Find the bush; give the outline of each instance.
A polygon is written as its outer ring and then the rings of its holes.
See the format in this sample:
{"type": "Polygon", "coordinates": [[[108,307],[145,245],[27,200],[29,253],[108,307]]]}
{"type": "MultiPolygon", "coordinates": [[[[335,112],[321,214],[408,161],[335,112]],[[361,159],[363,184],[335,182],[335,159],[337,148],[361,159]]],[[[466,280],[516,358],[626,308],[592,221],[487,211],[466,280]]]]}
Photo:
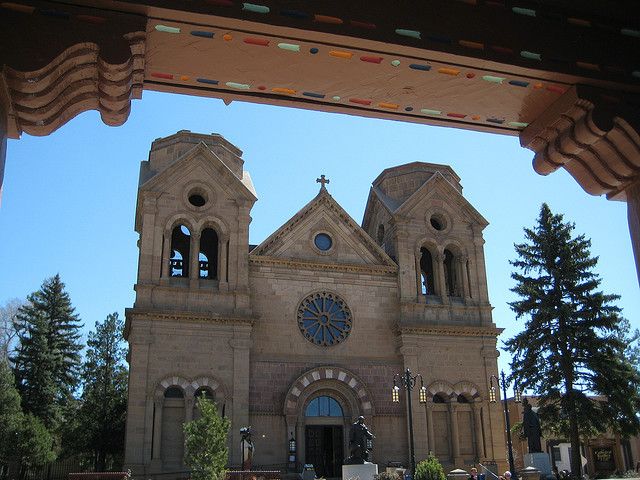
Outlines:
{"type": "Polygon", "coordinates": [[[439,461],[434,455],[430,454],[426,459],[418,463],[414,475],[414,480],[446,480],[445,472],[439,461]]]}
{"type": "Polygon", "coordinates": [[[374,480],[401,480],[401,476],[396,472],[390,472],[384,471],[374,476],[374,480]]]}
{"type": "Polygon", "coordinates": [[[184,425],[186,452],[186,464],[192,469],[191,476],[192,480],[219,480],[224,478],[228,455],[227,438],[230,425],[229,419],[221,418],[214,403],[201,396],[197,401],[197,406],[201,413],[201,417],[184,425]]]}

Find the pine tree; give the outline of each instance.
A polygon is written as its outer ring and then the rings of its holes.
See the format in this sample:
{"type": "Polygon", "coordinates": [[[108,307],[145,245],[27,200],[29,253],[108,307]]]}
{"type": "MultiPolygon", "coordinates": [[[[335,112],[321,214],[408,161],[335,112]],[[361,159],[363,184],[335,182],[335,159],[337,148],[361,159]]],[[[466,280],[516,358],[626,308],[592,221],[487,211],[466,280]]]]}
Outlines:
{"type": "Polygon", "coordinates": [[[511,364],[512,377],[517,378],[523,388],[532,390],[539,398],[539,413],[542,421],[555,426],[566,425],[566,434],[572,445],[571,470],[578,477],[581,472],[579,440],[581,434],[591,430],[602,432],[609,428],[624,435],[640,432],[640,422],[636,413],[640,408],[638,389],[640,377],[625,355],[625,345],[620,338],[620,309],[612,303],[620,297],[599,292],[600,278],[592,271],[598,260],[590,255],[590,241],[583,235],[573,237],[574,224],[563,222],[563,215],[554,215],[547,205],[543,204],[536,226],[532,229],[525,228],[526,243],[515,245],[518,259],[510,263],[518,270],[511,274],[517,285],[511,290],[520,297],[510,304],[518,319],[526,318],[525,330],[506,342],[507,349],[513,356],[511,364]],[[604,401],[595,401],[593,395],[601,395],[604,401]]]}
{"type": "Polygon", "coordinates": [[[127,370],[125,364],[125,350],[122,344],[122,335],[123,323],[116,312],[107,316],[104,322],[96,322],[96,331],[89,334],[85,359],[81,374],[83,389],[79,414],[78,433],[80,450],[93,454],[95,471],[104,471],[109,458],[113,458],[123,454],[127,400],[127,370]]]}
{"type": "Polygon", "coordinates": [[[21,329],[19,333],[19,343],[15,357],[13,358],[17,387],[21,395],[23,408],[28,413],[32,413],[43,421],[46,427],[54,432],[60,427],[65,410],[73,399],[73,394],[77,386],[81,346],[79,329],[82,327],[58,274],[44,281],[40,289],[28,296],[26,305],[20,308],[17,316],[21,329]]]}
{"type": "Polygon", "coordinates": [[[30,414],[24,415],[20,407],[20,397],[14,385],[14,378],[7,362],[0,359],[0,459],[17,461],[22,465],[40,465],[54,459],[53,440],[50,434],[39,419],[30,414]]]}
{"type": "Polygon", "coordinates": [[[185,462],[191,469],[191,479],[196,480],[217,480],[222,478],[227,464],[228,456],[227,438],[230,425],[229,419],[221,417],[218,413],[216,404],[202,396],[197,399],[197,407],[201,413],[200,418],[187,423],[184,426],[186,453],[185,462]]]}

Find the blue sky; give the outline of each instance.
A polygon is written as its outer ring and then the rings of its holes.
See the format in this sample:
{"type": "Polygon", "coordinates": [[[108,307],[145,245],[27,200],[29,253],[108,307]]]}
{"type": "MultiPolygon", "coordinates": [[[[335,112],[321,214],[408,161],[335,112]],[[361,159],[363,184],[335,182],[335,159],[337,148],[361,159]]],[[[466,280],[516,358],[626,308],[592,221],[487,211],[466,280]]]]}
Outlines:
{"type": "MultiPolygon", "coordinates": [[[[152,140],[186,129],[201,133],[220,133],[244,152],[245,166],[252,176],[259,198],[251,213],[250,242],[258,244],[316,195],[319,186],[314,180],[322,173],[330,179],[329,191],[357,223],[361,223],[370,184],[384,168],[413,161],[449,164],[460,175],[464,195],[491,224],[484,230],[487,275],[494,322],[505,329],[504,339],[523,328],[523,322],[516,322],[506,303],[512,300],[509,260],[514,258],[514,243],[523,241],[522,227],[534,225],[542,201],[546,201],[553,211],[576,223],[576,231],[592,238],[592,254],[601,257],[597,268],[604,292],[622,295],[619,305],[635,327],[640,325],[640,296],[626,218],[626,204],[588,196],[564,170],[542,178],[530,167],[533,153],[520,147],[518,138],[437,127],[235,102],[226,106],[219,100],[145,92],[142,100],[133,101],[131,118],[121,127],[106,127],[95,112],[85,112],[48,137],[29,137],[9,141],[4,191],[0,213],[0,304],[38,289],[44,279],[59,272],[85,325],[85,333],[108,314],[132,306],[137,265],[137,235],[133,230],[139,163],[147,158],[152,140]]],[[[503,353],[498,362],[506,368],[507,355],[503,353]]]]}

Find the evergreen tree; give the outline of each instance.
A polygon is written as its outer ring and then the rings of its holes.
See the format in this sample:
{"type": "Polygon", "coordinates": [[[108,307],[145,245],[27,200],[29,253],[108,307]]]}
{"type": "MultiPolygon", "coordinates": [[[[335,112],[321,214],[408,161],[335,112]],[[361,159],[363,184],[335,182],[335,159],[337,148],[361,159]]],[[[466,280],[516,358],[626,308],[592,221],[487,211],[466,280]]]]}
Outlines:
{"type": "Polygon", "coordinates": [[[186,452],[185,459],[186,464],[191,468],[191,479],[196,480],[217,480],[222,479],[227,464],[228,456],[227,438],[230,425],[229,419],[221,417],[218,413],[216,404],[202,396],[197,399],[197,407],[201,413],[200,418],[187,423],[184,426],[186,452]]]}
{"type": "Polygon", "coordinates": [[[0,459],[18,462],[22,465],[40,465],[54,459],[53,446],[53,439],[40,420],[31,414],[24,415],[20,407],[20,397],[14,385],[14,377],[6,361],[0,359],[0,459]]]}
{"type": "Polygon", "coordinates": [[[16,354],[13,360],[17,386],[22,398],[22,405],[26,413],[32,413],[43,421],[46,427],[53,431],[59,429],[66,408],[73,399],[73,393],[77,385],[81,349],[79,329],[82,327],[58,274],[44,281],[40,289],[28,296],[26,305],[20,308],[17,317],[21,328],[19,332],[19,343],[16,354]]]}
{"type": "Polygon", "coordinates": [[[513,356],[511,364],[512,376],[519,380],[521,387],[532,390],[539,398],[539,413],[543,421],[557,426],[566,425],[566,434],[572,445],[571,468],[574,475],[580,475],[581,467],[579,441],[581,433],[592,429],[600,432],[610,429],[625,434],[640,433],[640,422],[637,415],[640,405],[638,390],[640,377],[625,355],[625,344],[621,340],[620,309],[612,303],[620,297],[605,294],[598,290],[600,279],[592,270],[598,261],[590,255],[590,241],[583,235],[573,237],[574,224],[563,222],[563,215],[554,215],[544,203],[534,229],[525,228],[526,243],[515,245],[518,259],[510,263],[518,270],[511,274],[517,285],[511,290],[520,298],[510,304],[518,319],[526,318],[525,330],[506,342],[507,349],[513,356]],[[588,395],[601,395],[605,401],[596,401],[588,395]]]}
{"type": "Polygon", "coordinates": [[[127,397],[127,370],[125,366],[125,349],[122,344],[122,335],[123,323],[116,312],[107,316],[104,322],[96,322],[96,331],[89,334],[85,359],[81,374],[83,389],[79,414],[78,428],[79,450],[93,454],[95,471],[104,471],[109,458],[113,459],[124,452],[124,443],[127,397]]]}

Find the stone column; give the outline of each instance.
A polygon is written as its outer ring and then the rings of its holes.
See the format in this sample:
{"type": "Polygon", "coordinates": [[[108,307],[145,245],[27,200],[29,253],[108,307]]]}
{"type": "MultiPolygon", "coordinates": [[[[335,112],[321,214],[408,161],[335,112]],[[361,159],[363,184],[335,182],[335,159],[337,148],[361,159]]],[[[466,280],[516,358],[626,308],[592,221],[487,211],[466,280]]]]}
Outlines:
{"type": "Polygon", "coordinates": [[[227,272],[227,247],[229,238],[227,234],[219,237],[218,260],[218,279],[219,289],[222,291],[228,291],[227,272]]]}
{"type": "Polygon", "coordinates": [[[170,267],[169,263],[171,255],[171,244],[172,230],[164,230],[164,242],[162,253],[161,278],[167,280],[171,277],[170,267]]]}
{"type": "Polygon", "coordinates": [[[476,453],[479,461],[482,461],[485,457],[484,447],[483,442],[483,433],[482,420],[480,415],[480,411],[482,403],[478,402],[471,403],[472,412],[474,423],[474,439],[476,447],[476,453]]]}
{"type": "Polygon", "coordinates": [[[190,259],[183,259],[183,261],[189,261],[189,277],[191,286],[197,286],[200,271],[199,264],[200,238],[200,232],[192,232],[190,238],[190,259]]]}
{"type": "Polygon", "coordinates": [[[466,265],[467,267],[467,263],[468,257],[465,255],[461,255],[457,258],[459,273],[460,271],[460,277],[462,285],[461,293],[463,297],[466,301],[470,299],[469,284],[467,270],[466,265]]]}
{"type": "Polygon", "coordinates": [[[440,294],[443,304],[448,304],[449,302],[445,273],[445,269],[444,262],[446,257],[443,252],[438,252],[435,259],[437,273],[436,273],[438,280],[439,287],[438,288],[438,293],[440,294]]]}
{"type": "Polygon", "coordinates": [[[628,222],[632,246],[634,254],[637,273],[639,284],[640,282],[640,181],[636,181],[635,183],[628,187],[625,191],[627,198],[627,210],[628,222]]]}
{"type": "Polygon", "coordinates": [[[231,417],[232,442],[232,446],[230,454],[230,462],[238,466],[242,460],[240,448],[240,443],[241,439],[239,431],[241,427],[249,426],[249,400],[250,352],[251,342],[250,338],[251,330],[251,326],[235,326],[233,338],[229,341],[233,351],[233,376],[232,397],[233,409],[231,417]]]}
{"type": "Polygon", "coordinates": [[[462,459],[459,452],[459,434],[458,421],[457,410],[458,408],[456,403],[451,402],[448,404],[449,408],[451,433],[452,456],[455,467],[459,467],[462,466],[462,459]]]}
{"type": "Polygon", "coordinates": [[[185,396],[184,400],[185,414],[185,418],[184,422],[187,423],[193,420],[194,399],[194,392],[190,389],[185,396]]]}
{"type": "Polygon", "coordinates": [[[162,394],[157,394],[154,398],[154,409],[153,440],[152,463],[152,467],[161,467],[161,447],[162,425],[162,416],[164,397],[162,394]]]}
{"type": "Polygon", "coordinates": [[[428,443],[428,451],[435,453],[435,442],[433,418],[433,401],[428,401],[426,408],[427,421],[428,443]]]}

